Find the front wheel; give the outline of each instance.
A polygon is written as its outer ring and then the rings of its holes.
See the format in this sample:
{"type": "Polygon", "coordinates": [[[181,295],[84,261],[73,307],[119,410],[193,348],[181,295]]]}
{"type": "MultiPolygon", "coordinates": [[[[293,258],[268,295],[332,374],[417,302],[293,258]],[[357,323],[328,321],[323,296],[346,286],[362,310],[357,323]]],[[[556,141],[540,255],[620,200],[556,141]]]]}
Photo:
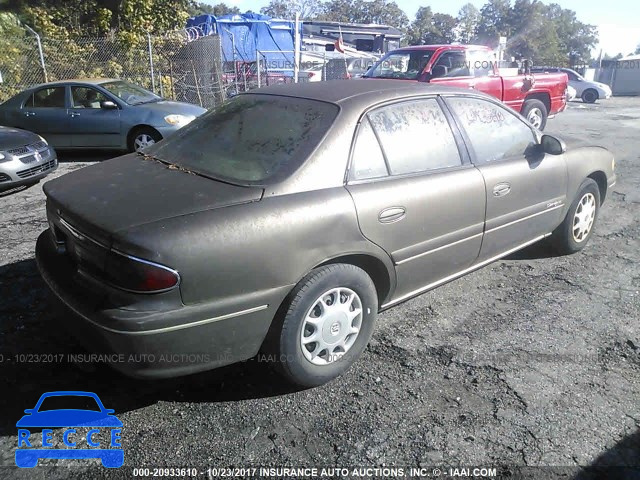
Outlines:
{"type": "Polygon", "coordinates": [[[128,146],[130,151],[138,152],[151,145],[156,143],[162,139],[162,135],[154,129],[149,127],[141,127],[132,132],[129,137],[128,146]]]}
{"type": "Polygon", "coordinates": [[[564,254],[569,254],[577,252],[583,249],[592,235],[594,226],[597,220],[600,204],[600,193],[598,185],[594,180],[587,178],[581,185],[577,195],[572,204],[563,222],[552,234],[551,241],[556,250],[564,254]]]}
{"type": "Polygon", "coordinates": [[[373,331],[378,309],[378,300],[376,290],[372,280],[361,268],[347,264],[333,264],[313,270],[295,287],[275,346],[280,372],[292,383],[306,387],[321,385],[337,377],[346,371],[364,351],[373,331]]]}
{"type": "Polygon", "coordinates": [[[548,115],[547,109],[545,105],[542,101],[534,99],[525,100],[521,113],[527,120],[531,124],[536,128],[540,130],[544,130],[547,121],[548,115]]]}
{"type": "Polygon", "coordinates": [[[592,89],[588,89],[583,92],[581,97],[584,103],[592,104],[596,102],[598,100],[599,96],[597,91],[592,89]]]}

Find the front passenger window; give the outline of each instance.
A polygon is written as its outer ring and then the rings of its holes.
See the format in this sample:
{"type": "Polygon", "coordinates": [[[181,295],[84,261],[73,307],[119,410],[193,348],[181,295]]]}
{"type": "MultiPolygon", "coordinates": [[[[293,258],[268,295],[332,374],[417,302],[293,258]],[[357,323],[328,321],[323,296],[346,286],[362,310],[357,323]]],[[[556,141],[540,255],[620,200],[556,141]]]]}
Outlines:
{"type": "Polygon", "coordinates": [[[485,100],[476,98],[450,97],[447,102],[461,122],[470,140],[478,162],[491,162],[501,160],[506,158],[526,155],[531,148],[538,143],[532,129],[528,124],[506,108],[485,100]]]}

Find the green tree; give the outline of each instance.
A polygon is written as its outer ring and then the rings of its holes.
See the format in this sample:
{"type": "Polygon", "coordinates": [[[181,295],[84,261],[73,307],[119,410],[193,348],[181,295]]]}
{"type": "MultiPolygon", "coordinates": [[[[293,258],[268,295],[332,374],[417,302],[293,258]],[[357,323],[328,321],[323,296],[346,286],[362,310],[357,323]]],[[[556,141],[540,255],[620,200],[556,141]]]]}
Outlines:
{"type": "Polygon", "coordinates": [[[490,0],[480,10],[481,18],[477,30],[477,38],[480,43],[494,47],[498,45],[500,36],[510,36],[511,30],[509,25],[510,15],[510,0],[490,0]]]}
{"type": "Polygon", "coordinates": [[[353,4],[352,0],[329,0],[321,4],[320,10],[316,16],[316,19],[326,21],[348,22],[352,22],[354,17],[353,4]]]}
{"type": "Polygon", "coordinates": [[[559,44],[558,48],[563,57],[562,64],[567,65],[571,65],[588,63],[591,57],[591,51],[598,41],[598,34],[597,27],[579,21],[575,12],[568,9],[564,9],[559,5],[555,4],[551,4],[545,7],[545,16],[551,23],[557,34],[559,44]]]}
{"type": "Polygon", "coordinates": [[[458,38],[461,43],[470,44],[475,42],[476,34],[480,22],[481,16],[480,12],[473,4],[469,3],[460,8],[457,19],[458,29],[458,38]]]}
{"type": "Polygon", "coordinates": [[[427,43],[427,39],[431,32],[433,27],[433,13],[430,6],[425,7],[419,7],[414,20],[411,24],[408,31],[408,43],[411,45],[421,45],[427,43]]]}
{"type": "Polygon", "coordinates": [[[409,24],[409,20],[407,16],[395,1],[379,0],[355,0],[353,5],[354,9],[355,23],[369,23],[391,25],[403,30],[407,28],[409,24]]]}
{"type": "Polygon", "coordinates": [[[411,24],[408,31],[408,40],[410,45],[431,44],[448,44],[456,41],[456,32],[457,20],[450,15],[438,13],[433,14],[430,7],[420,7],[416,15],[415,20],[411,24]]]}
{"type": "Polygon", "coordinates": [[[456,26],[457,28],[457,19],[451,15],[439,13],[433,15],[433,34],[432,43],[437,44],[449,44],[455,42],[457,39],[456,26]]]}
{"type": "Polygon", "coordinates": [[[200,2],[194,2],[188,7],[187,11],[190,16],[196,16],[204,14],[209,14],[217,17],[230,14],[240,14],[241,12],[239,8],[234,6],[232,7],[224,3],[219,3],[215,5],[212,5],[200,2]]]}
{"type": "Polygon", "coordinates": [[[407,16],[395,1],[379,0],[329,0],[323,3],[315,18],[319,20],[344,22],[355,23],[368,23],[383,24],[397,27],[402,30],[406,30],[409,25],[409,20],[407,16]]]}
{"type": "Polygon", "coordinates": [[[260,13],[276,18],[292,19],[295,18],[295,14],[299,13],[301,19],[307,19],[314,18],[320,11],[322,6],[320,4],[317,0],[271,0],[269,4],[265,7],[261,8],[260,13]]]}

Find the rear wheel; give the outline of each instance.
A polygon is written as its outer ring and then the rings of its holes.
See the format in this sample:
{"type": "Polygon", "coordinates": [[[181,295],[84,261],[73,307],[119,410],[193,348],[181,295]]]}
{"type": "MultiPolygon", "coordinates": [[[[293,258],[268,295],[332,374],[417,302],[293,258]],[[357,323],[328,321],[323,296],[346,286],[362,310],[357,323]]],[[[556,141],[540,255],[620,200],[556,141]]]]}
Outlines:
{"type": "Polygon", "coordinates": [[[593,89],[586,89],[582,94],[582,99],[584,103],[588,103],[592,104],[596,102],[598,100],[599,96],[597,91],[593,89]]]}
{"type": "Polygon", "coordinates": [[[349,264],[335,264],[315,269],[300,282],[291,294],[291,300],[283,322],[279,337],[274,343],[280,372],[292,383],[306,387],[321,385],[337,377],[346,371],[364,351],[373,331],[378,309],[377,293],[372,280],[362,269],[349,264]]]}
{"type": "Polygon", "coordinates": [[[521,113],[527,120],[531,124],[539,130],[544,130],[547,121],[548,113],[546,106],[542,101],[535,99],[530,99],[525,101],[521,113]]]}
{"type": "Polygon", "coordinates": [[[129,150],[138,152],[147,147],[154,144],[162,139],[162,135],[156,130],[150,127],[141,127],[134,130],[129,136],[128,146],[129,150]]]}
{"type": "Polygon", "coordinates": [[[593,232],[594,226],[597,220],[600,204],[600,193],[598,185],[594,180],[587,178],[581,185],[577,195],[572,204],[563,222],[552,234],[551,241],[556,250],[564,254],[569,254],[577,252],[581,250],[585,247],[593,232]]]}

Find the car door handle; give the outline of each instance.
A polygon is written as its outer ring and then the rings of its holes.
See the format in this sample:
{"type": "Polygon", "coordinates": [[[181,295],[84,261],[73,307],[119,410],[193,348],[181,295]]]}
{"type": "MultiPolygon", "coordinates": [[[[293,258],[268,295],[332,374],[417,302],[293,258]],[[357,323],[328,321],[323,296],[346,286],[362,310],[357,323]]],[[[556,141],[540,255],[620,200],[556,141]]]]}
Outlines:
{"type": "Polygon", "coordinates": [[[28,117],[37,115],[34,113],[36,112],[25,111],[24,114],[24,116],[28,117]]]}
{"type": "Polygon", "coordinates": [[[496,184],[493,188],[493,194],[495,197],[499,197],[507,195],[510,191],[511,189],[511,185],[507,182],[503,182],[496,184]]]}
{"type": "Polygon", "coordinates": [[[389,207],[382,210],[379,214],[378,219],[380,223],[392,223],[400,220],[404,218],[406,214],[406,209],[403,207],[389,207]]]}
{"type": "Polygon", "coordinates": [[[469,88],[472,89],[476,89],[476,83],[474,82],[472,83],[470,83],[469,88]]]}
{"type": "Polygon", "coordinates": [[[70,116],[73,117],[80,116],[80,113],[76,112],[70,112],[70,116]]]}

